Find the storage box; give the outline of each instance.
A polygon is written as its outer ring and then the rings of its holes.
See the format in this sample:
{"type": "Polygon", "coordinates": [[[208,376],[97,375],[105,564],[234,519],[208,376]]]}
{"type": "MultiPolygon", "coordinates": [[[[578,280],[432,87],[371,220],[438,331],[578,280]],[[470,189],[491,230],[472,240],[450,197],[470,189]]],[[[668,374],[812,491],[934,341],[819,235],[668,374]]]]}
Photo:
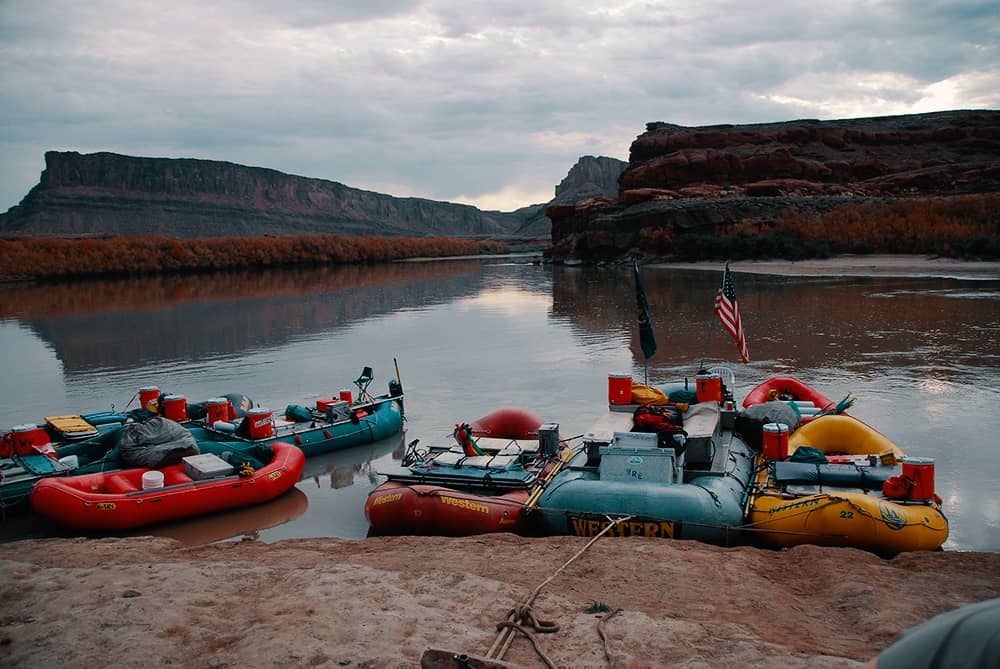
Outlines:
{"type": "Polygon", "coordinates": [[[687,434],[685,446],[686,458],[688,465],[710,465],[713,461],[716,449],[716,441],[720,434],[720,409],[717,403],[713,401],[693,404],[683,416],[683,426],[687,434]]]}
{"type": "MultiPolygon", "coordinates": [[[[611,446],[601,449],[601,461],[599,471],[601,480],[608,481],[673,484],[676,480],[676,457],[673,449],[623,448],[611,446]]],[[[656,435],[651,435],[655,443],[656,435]]]]}
{"type": "Polygon", "coordinates": [[[234,470],[233,466],[215,454],[205,453],[182,458],[185,474],[194,480],[202,480],[224,476],[231,475],[234,470]]]}
{"type": "Polygon", "coordinates": [[[346,400],[331,400],[326,406],[324,411],[327,421],[336,422],[349,419],[351,411],[351,404],[346,400]]]}

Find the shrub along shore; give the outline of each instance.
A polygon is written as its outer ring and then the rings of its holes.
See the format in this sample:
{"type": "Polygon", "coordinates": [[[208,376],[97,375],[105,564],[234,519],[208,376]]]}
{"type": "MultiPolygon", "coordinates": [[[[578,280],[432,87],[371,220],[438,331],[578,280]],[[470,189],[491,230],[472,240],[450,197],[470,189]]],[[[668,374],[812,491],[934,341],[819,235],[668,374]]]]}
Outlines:
{"type": "Polygon", "coordinates": [[[683,261],[722,259],[777,259],[796,260],[828,257],[843,254],[927,254],[965,259],[1000,259],[1000,195],[971,195],[942,198],[903,198],[860,205],[854,204],[844,205],[820,215],[789,209],[770,223],[738,223],[729,227],[723,235],[712,235],[685,233],[673,235],[669,228],[652,226],[644,229],[640,237],[640,249],[647,254],[683,261]]]}
{"type": "Polygon", "coordinates": [[[0,240],[0,280],[43,279],[82,276],[106,276],[229,270],[304,265],[317,265],[377,262],[418,257],[444,257],[505,252],[508,246],[498,241],[451,238],[410,238],[377,236],[309,235],[304,236],[177,239],[165,237],[121,237],[81,238],[29,237],[0,240]]]}

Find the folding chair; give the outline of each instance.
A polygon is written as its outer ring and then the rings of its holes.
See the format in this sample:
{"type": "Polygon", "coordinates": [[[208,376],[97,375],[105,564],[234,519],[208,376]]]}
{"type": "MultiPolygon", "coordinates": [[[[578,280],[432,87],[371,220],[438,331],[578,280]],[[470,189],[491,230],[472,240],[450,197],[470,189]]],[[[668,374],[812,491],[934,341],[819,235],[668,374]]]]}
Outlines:
{"type": "Polygon", "coordinates": [[[359,401],[366,401],[373,402],[375,398],[368,392],[368,387],[374,379],[373,371],[371,367],[365,366],[362,371],[360,376],[353,383],[358,387],[359,391],[358,397],[359,401]]]}

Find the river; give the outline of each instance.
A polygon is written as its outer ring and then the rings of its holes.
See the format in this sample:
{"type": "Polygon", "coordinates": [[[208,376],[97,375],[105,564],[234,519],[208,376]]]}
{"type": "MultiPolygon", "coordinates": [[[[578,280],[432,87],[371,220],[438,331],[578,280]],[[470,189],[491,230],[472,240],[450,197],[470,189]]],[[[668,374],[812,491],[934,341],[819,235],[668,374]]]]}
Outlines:
{"type": "MultiPolygon", "coordinates": [[[[502,406],[523,406],[560,425],[562,436],[580,435],[607,406],[607,374],[626,372],[658,384],[694,376],[700,362],[731,365],[736,375],[738,400],[769,375],[794,375],[836,400],[851,392],[858,398],[850,413],[880,429],[910,454],[935,458],[937,487],[952,527],[946,550],[1000,550],[1000,278],[789,276],[733,272],[752,363],[740,364],[736,348],[711,311],[723,272],[648,266],[642,272],[659,349],[644,370],[638,339],[631,267],[550,266],[522,258],[493,258],[44,284],[8,284],[0,288],[0,428],[39,420],[42,416],[126,407],[140,386],[153,385],[196,401],[238,390],[268,408],[310,403],[349,386],[366,364],[376,372],[373,388],[384,393],[397,365],[406,397],[406,434],[386,441],[310,460],[295,492],[259,507],[142,530],[195,544],[240,537],[269,541],[297,537],[362,538],[368,531],[362,508],[367,494],[398,461],[405,441],[444,442],[456,422],[474,420],[502,406]]],[[[32,515],[5,517],[0,538],[66,536],[66,532],[32,515]]]]}

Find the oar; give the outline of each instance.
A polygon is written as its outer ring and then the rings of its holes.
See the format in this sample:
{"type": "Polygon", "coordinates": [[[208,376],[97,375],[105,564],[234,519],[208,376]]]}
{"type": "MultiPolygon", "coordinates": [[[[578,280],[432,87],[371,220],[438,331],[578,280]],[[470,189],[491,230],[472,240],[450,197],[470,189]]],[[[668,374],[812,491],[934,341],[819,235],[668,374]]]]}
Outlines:
{"type": "Polygon", "coordinates": [[[576,452],[568,447],[564,447],[560,452],[559,459],[542,479],[535,487],[525,504],[525,508],[533,508],[537,506],[542,493],[552,479],[563,467],[567,463],[576,455],[576,452]]]}

